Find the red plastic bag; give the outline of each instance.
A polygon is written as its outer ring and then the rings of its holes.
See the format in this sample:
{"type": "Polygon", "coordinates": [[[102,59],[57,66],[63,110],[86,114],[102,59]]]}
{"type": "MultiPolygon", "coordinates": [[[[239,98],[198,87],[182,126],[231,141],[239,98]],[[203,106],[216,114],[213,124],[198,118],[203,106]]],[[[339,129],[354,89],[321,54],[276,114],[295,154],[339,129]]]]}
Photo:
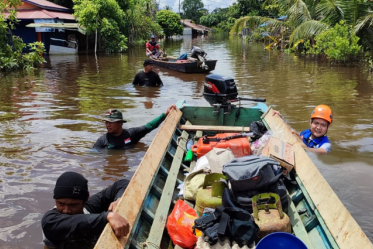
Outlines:
{"type": "Polygon", "coordinates": [[[176,203],[172,212],[168,217],[166,226],[170,237],[174,244],[178,245],[184,248],[193,248],[197,241],[197,237],[193,234],[193,230],[192,228],[194,224],[194,220],[198,217],[196,211],[189,206],[182,200],[178,200],[176,203]]]}

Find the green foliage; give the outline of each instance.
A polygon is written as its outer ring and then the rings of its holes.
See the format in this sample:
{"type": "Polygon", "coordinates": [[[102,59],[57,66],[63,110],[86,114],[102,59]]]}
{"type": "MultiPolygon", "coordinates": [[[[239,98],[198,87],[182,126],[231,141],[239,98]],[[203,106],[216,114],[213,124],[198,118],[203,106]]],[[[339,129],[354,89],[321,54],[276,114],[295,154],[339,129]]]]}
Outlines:
{"type": "Polygon", "coordinates": [[[247,40],[250,41],[256,41],[254,42],[263,41],[264,39],[264,38],[261,34],[266,31],[265,30],[264,28],[258,28],[253,30],[252,30],[250,35],[247,36],[247,40]]]}
{"type": "Polygon", "coordinates": [[[162,28],[166,37],[169,37],[173,35],[181,35],[183,32],[183,26],[181,22],[180,17],[179,15],[170,10],[162,10],[157,13],[157,21],[158,23],[162,28]]]}
{"type": "Polygon", "coordinates": [[[242,17],[236,20],[233,26],[230,31],[230,35],[236,35],[240,33],[241,33],[242,28],[246,26],[246,22],[251,18],[247,16],[244,17],[242,17]]]}
{"type": "Polygon", "coordinates": [[[219,18],[220,17],[216,14],[211,14],[203,16],[200,19],[200,24],[204,25],[205,26],[210,27],[218,25],[221,21],[219,18]]]}
{"type": "Polygon", "coordinates": [[[74,6],[74,15],[78,20],[80,24],[86,28],[88,34],[98,31],[104,39],[104,43],[103,46],[110,52],[121,52],[127,49],[127,39],[124,34],[125,26],[125,14],[116,0],[73,0],[75,5],[74,6]]]}
{"type": "Polygon", "coordinates": [[[124,19],[125,25],[125,34],[128,38],[128,42],[131,44],[139,44],[144,45],[147,40],[149,39],[151,34],[160,34],[162,30],[160,26],[157,22],[153,20],[151,13],[155,10],[155,6],[151,0],[139,0],[136,4],[126,11],[125,20],[124,19]]]}
{"type": "Polygon", "coordinates": [[[120,33],[119,28],[116,22],[111,19],[103,18],[102,20],[100,32],[105,39],[104,48],[105,48],[110,52],[121,52],[127,49],[127,39],[124,35],[120,33]]]}
{"type": "Polygon", "coordinates": [[[28,70],[33,69],[38,66],[46,62],[43,57],[43,53],[45,52],[44,44],[42,42],[36,41],[38,42],[31,43],[27,45],[30,47],[31,52],[28,53],[23,55],[22,60],[23,58],[23,65],[24,69],[28,70]]]}
{"type": "Polygon", "coordinates": [[[18,21],[16,17],[17,13],[17,6],[21,4],[21,0],[10,0],[6,1],[1,1],[0,4],[0,70],[9,70],[26,69],[28,70],[38,66],[45,62],[43,56],[44,48],[44,44],[40,42],[32,43],[28,45],[32,52],[23,55],[22,51],[26,46],[26,45],[21,38],[12,34],[12,29],[15,29],[15,25],[18,21]],[[8,22],[3,13],[8,7],[13,9],[9,11],[8,22]]]}
{"type": "Polygon", "coordinates": [[[240,16],[255,15],[268,16],[269,13],[268,12],[265,8],[262,7],[263,3],[263,1],[261,0],[237,0],[240,16]]]}
{"type": "Polygon", "coordinates": [[[324,31],[315,37],[315,43],[312,47],[309,40],[305,43],[306,54],[321,55],[325,55],[327,59],[330,59],[338,61],[346,61],[350,60],[360,52],[361,47],[358,43],[359,39],[352,31],[351,25],[347,25],[341,20],[340,24],[336,24],[333,28],[330,28],[324,31]]]}
{"type": "Polygon", "coordinates": [[[200,0],[184,0],[182,3],[182,9],[184,13],[185,14],[181,17],[184,19],[190,19],[196,23],[198,23],[200,19],[200,18],[203,14],[203,12],[201,11],[204,7],[204,5],[202,1],[200,0]]]}

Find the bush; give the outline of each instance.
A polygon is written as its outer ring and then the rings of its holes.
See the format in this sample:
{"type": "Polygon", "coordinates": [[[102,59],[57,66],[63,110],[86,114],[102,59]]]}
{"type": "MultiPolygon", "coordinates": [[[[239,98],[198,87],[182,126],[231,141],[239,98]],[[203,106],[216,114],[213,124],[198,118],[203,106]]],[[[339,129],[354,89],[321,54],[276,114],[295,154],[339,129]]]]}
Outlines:
{"type": "Polygon", "coordinates": [[[309,40],[305,43],[305,54],[321,55],[325,55],[327,59],[339,61],[348,61],[353,59],[361,50],[361,46],[357,44],[360,39],[352,32],[352,28],[350,25],[346,25],[342,20],[340,23],[335,25],[335,26],[324,31],[315,37],[315,44],[312,46],[309,40]]]}
{"type": "Polygon", "coordinates": [[[24,69],[29,70],[40,65],[45,62],[43,56],[44,48],[44,44],[40,42],[32,43],[28,45],[31,50],[31,52],[23,55],[22,50],[27,46],[20,37],[13,35],[11,30],[15,29],[15,25],[18,21],[16,17],[17,15],[17,6],[22,4],[20,0],[10,0],[6,1],[0,1],[0,70],[11,70],[24,69]],[[8,7],[11,8],[9,16],[5,19],[4,12],[8,7]]]}

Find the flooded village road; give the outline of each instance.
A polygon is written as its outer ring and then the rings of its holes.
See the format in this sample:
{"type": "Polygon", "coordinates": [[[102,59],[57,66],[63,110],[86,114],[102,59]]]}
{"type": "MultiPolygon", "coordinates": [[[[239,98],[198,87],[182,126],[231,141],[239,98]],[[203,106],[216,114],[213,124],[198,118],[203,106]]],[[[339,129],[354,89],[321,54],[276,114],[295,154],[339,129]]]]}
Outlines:
{"type": "MultiPolygon", "coordinates": [[[[105,55],[95,55],[49,56],[47,65],[32,76],[26,76],[21,73],[0,74],[0,248],[42,248],[42,235],[40,221],[43,213],[54,206],[52,193],[56,179],[64,171],[78,171],[88,179],[92,195],[115,181],[124,177],[130,179],[155,135],[156,130],[146,136],[134,149],[125,151],[95,151],[91,149],[96,139],[106,131],[105,126],[100,117],[108,108],[116,108],[122,111],[127,121],[125,127],[141,126],[166,110],[168,106],[182,99],[196,105],[208,105],[202,97],[204,74],[184,74],[156,67],[164,83],[162,88],[132,87],[132,80],[137,71],[141,69],[145,56],[145,48],[136,48],[125,54],[105,55]]],[[[316,104],[329,104],[333,110],[334,119],[328,133],[333,145],[331,155],[321,156],[311,155],[316,165],[339,197],[370,239],[373,242],[373,197],[371,193],[373,185],[373,76],[366,68],[333,66],[304,60],[292,54],[265,51],[263,44],[248,44],[215,35],[193,39],[185,37],[179,41],[161,42],[161,47],[170,55],[176,56],[189,51],[193,44],[202,47],[211,59],[218,59],[216,68],[212,73],[235,77],[240,96],[267,98],[267,104],[280,111],[288,123],[298,131],[308,128],[310,113],[316,104]]]]}

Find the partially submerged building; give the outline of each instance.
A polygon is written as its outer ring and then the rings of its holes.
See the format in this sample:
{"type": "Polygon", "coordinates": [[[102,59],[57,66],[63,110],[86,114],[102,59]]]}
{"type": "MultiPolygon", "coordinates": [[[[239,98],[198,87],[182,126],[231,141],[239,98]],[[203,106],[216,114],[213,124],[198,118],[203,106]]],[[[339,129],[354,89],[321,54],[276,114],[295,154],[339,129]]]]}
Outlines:
{"type": "MultiPolygon", "coordinates": [[[[46,51],[51,54],[56,53],[77,53],[78,49],[78,44],[79,38],[84,38],[85,30],[81,27],[79,25],[71,14],[71,10],[67,8],[45,0],[22,0],[22,4],[17,7],[18,11],[17,18],[20,22],[16,25],[16,29],[11,31],[13,34],[21,37],[26,44],[35,42],[36,41],[40,41],[44,43],[46,51]]],[[[6,18],[9,14],[9,12],[4,12],[6,18]]]]}

